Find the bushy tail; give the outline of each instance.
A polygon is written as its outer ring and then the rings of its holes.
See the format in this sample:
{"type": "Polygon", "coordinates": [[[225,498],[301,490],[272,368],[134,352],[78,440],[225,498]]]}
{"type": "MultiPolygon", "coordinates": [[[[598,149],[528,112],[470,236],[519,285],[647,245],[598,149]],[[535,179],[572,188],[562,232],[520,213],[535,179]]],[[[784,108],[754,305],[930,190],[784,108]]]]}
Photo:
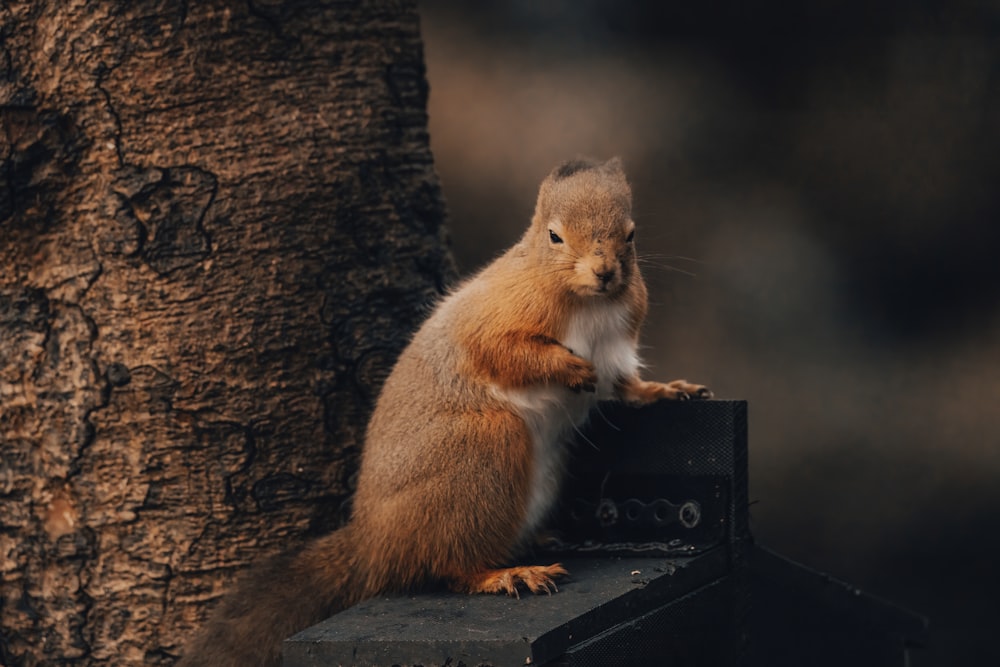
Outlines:
{"type": "Polygon", "coordinates": [[[280,663],[281,644],[284,639],[336,612],[355,604],[365,597],[361,578],[357,577],[353,562],[356,552],[352,526],[347,526],[308,544],[300,553],[279,556],[251,569],[243,580],[224,599],[197,637],[186,646],[183,657],[176,667],[277,667],[280,663]]]}

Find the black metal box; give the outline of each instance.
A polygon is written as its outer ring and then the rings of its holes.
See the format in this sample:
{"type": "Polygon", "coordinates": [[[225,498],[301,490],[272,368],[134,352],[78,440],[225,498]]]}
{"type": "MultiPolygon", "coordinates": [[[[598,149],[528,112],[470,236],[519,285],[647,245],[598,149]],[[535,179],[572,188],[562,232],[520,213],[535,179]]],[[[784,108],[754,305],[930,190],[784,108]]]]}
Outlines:
{"type": "Polygon", "coordinates": [[[739,401],[694,401],[681,403],[663,402],[637,409],[603,404],[576,444],[553,527],[555,535],[535,557],[542,562],[562,561],[571,573],[555,595],[508,597],[433,593],[368,600],[294,636],[284,644],[284,667],[383,666],[517,667],[523,665],[570,667],[640,665],[681,667],[837,665],[867,666],[908,665],[909,648],[923,644],[927,620],[753,544],[748,531],[746,403],[739,401]]]}
{"type": "Polygon", "coordinates": [[[611,557],[567,560],[572,577],[553,596],[472,596],[443,593],[369,600],[286,640],[284,648],[285,667],[327,667],[339,665],[479,666],[660,664],[663,657],[684,658],[675,664],[723,665],[734,664],[731,610],[732,585],[720,550],[693,557],[677,559],[611,557]],[[696,662],[690,662],[692,650],[698,653],[696,662]]]}
{"type": "Polygon", "coordinates": [[[285,641],[285,667],[328,667],[334,665],[463,665],[665,665],[736,665],[744,649],[743,632],[747,586],[739,565],[746,540],[746,403],[739,401],[660,402],[640,409],[604,404],[576,443],[567,482],[552,526],[556,535],[535,559],[550,563],[558,557],[571,573],[553,596],[471,596],[443,593],[371,599],[285,641]]]}

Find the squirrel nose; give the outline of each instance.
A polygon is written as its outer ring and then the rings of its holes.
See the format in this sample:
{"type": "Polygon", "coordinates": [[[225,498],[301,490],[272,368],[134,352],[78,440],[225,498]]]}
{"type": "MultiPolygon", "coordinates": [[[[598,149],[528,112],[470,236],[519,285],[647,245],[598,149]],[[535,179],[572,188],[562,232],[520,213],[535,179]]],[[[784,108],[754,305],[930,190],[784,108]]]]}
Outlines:
{"type": "Polygon", "coordinates": [[[600,282],[602,287],[607,285],[615,276],[615,269],[607,269],[602,271],[594,270],[594,274],[600,282]]]}

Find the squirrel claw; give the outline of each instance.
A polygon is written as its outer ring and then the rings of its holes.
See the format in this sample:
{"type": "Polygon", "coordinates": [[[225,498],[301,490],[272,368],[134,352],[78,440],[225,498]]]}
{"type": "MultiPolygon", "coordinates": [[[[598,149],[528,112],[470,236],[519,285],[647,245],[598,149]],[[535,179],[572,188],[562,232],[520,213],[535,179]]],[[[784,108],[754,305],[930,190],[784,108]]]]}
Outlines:
{"type": "Polygon", "coordinates": [[[452,588],[456,590],[464,590],[470,593],[505,593],[511,597],[520,598],[519,587],[523,586],[533,593],[538,594],[544,592],[550,595],[558,590],[552,578],[565,575],[567,571],[559,564],[548,566],[523,566],[482,572],[462,579],[452,588]]]}
{"type": "Polygon", "coordinates": [[[666,384],[666,389],[675,393],[674,400],[704,400],[713,398],[713,394],[709,388],[702,385],[689,383],[685,380],[676,380],[666,384]]]}
{"type": "Polygon", "coordinates": [[[584,392],[591,393],[596,392],[598,378],[595,370],[592,364],[588,361],[574,355],[570,357],[565,373],[562,380],[569,388],[576,393],[584,392]]]}
{"type": "Polygon", "coordinates": [[[705,386],[689,383],[684,380],[677,380],[667,383],[651,382],[635,379],[620,387],[623,399],[627,402],[634,405],[645,405],[661,399],[680,401],[711,399],[714,394],[705,386]]]}

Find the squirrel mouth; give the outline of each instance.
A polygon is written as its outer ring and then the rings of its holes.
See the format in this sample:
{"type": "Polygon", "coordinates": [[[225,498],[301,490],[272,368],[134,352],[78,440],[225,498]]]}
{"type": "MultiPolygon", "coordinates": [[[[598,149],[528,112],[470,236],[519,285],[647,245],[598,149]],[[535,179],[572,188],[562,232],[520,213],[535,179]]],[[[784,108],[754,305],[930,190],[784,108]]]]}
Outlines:
{"type": "Polygon", "coordinates": [[[582,285],[573,290],[580,296],[587,297],[611,297],[617,295],[621,290],[622,285],[617,281],[599,282],[582,285]]]}

